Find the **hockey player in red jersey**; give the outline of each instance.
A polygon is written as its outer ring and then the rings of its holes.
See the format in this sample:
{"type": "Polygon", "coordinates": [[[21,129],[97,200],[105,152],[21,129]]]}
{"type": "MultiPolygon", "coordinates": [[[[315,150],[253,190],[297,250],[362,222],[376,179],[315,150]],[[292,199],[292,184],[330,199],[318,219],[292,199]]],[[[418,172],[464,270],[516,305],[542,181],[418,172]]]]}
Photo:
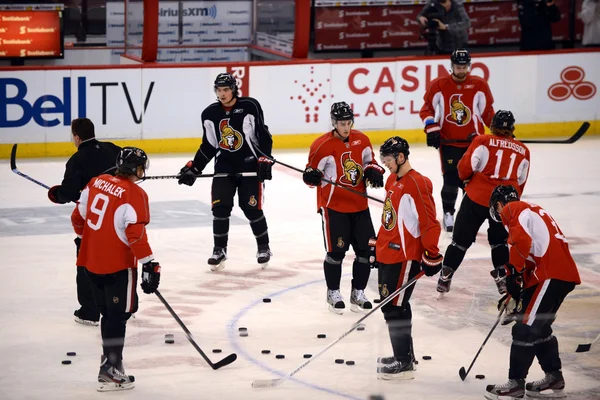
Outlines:
{"type": "Polygon", "coordinates": [[[323,177],[340,185],[365,194],[367,185],[376,188],[382,187],[384,170],[374,159],[373,150],[369,138],[360,131],[352,129],[355,114],[345,101],[332,104],[330,115],[334,129],[316,139],[311,145],[308,162],[303,175],[304,182],[311,187],[317,186],[317,205],[322,218],[326,255],[324,263],[324,272],[327,285],[327,300],[330,310],[340,315],[346,307],[340,292],[340,284],[342,269],[342,262],[351,244],[355,254],[350,302],[352,311],[359,312],[373,307],[364,292],[370,275],[370,267],[368,259],[369,239],[375,235],[368,206],[367,198],[322,181],[323,177]]]}
{"type": "MultiPolygon", "coordinates": [[[[385,184],[386,194],[380,228],[376,241],[375,262],[378,268],[378,286],[381,299],[387,297],[423,270],[427,276],[433,276],[439,272],[443,258],[439,253],[438,244],[441,228],[436,218],[436,211],[432,193],[432,184],[430,180],[412,168],[408,159],[409,147],[407,141],[399,137],[391,137],[380,148],[381,162],[392,172],[385,184]]],[[[414,355],[412,347],[412,313],[409,301],[415,286],[414,284],[381,308],[387,324],[394,356],[379,358],[378,379],[387,380],[413,379],[414,363],[414,355]]]]}
{"type": "Polygon", "coordinates": [[[452,232],[454,225],[455,204],[458,194],[459,188],[464,188],[463,183],[458,177],[457,165],[466,150],[468,143],[442,143],[441,140],[469,140],[476,136],[484,133],[484,124],[489,127],[494,114],[493,103],[493,97],[486,81],[479,77],[470,75],[469,71],[471,60],[469,53],[466,49],[456,49],[451,56],[451,75],[437,78],[430,83],[424,96],[424,103],[420,111],[420,116],[425,126],[424,130],[427,136],[427,145],[432,147],[439,148],[443,175],[443,184],[441,192],[443,211],[443,221],[444,229],[448,232],[452,232]]]}
{"type": "Polygon", "coordinates": [[[502,224],[495,221],[489,215],[489,198],[495,187],[500,184],[512,184],[522,193],[528,177],[530,158],[529,149],[522,143],[514,138],[515,120],[511,111],[499,110],[494,117],[491,124],[491,135],[480,135],[475,138],[458,164],[459,178],[467,183],[465,188],[466,194],[463,198],[458,212],[451,243],[446,250],[444,261],[437,287],[437,291],[442,294],[449,291],[452,277],[461,264],[468,248],[475,242],[477,233],[484,222],[488,220],[487,236],[491,249],[491,258],[494,268],[491,273],[495,280],[500,294],[505,294],[504,266],[508,261],[507,233],[502,224]]]}
{"type": "Polygon", "coordinates": [[[92,179],[82,192],[78,204],[72,215],[72,224],[77,235],[82,238],[77,264],[85,267],[86,272],[90,280],[95,303],[101,314],[101,334],[103,345],[103,351],[98,379],[99,384],[98,391],[109,391],[130,389],[134,387],[134,378],[125,373],[122,361],[126,324],[131,315],[137,311],[138,301],[136,290],[138,260],[142,265],[142,290],[149,295],[157,290],[160,279],[160,265],[155,260],[149,245],[145,227],[150,221],[148,198],[144,190],[134,182],[144,178],[148,163],[147,156],[143,150],[133,147],[125,147],[120,152],[116,161],[116,176],[104,174],[92,179]]]}
{"type": "MultiPolygon", "coordinates": [[[[489,400],[506,399],[521,399],[526,397],[567,397],[563,392],[565,383],[561,370],[561,362],[557,340],[553,333],[552,326],[559,308],[567,295],[581,282],[576,265],[570,252],[567,240],[551,215],[539,206],[527,203],[519,200],[519,192],[514,186],[504,185],[494,189],[489,202],[489,212],[491,217],[505,226],[508,231],[510,250],[510,258],[506,266],[508,292],[518,303],[516,310],[516,322],[513,326],[508,382],[501,385],[487,385],[485,396],[489,400]],[[540,380],[525,384],[529,369],[536,357],[546,376],[540,380]]],[[[500,300],[505,301],[506,296],[500,300]]]]}

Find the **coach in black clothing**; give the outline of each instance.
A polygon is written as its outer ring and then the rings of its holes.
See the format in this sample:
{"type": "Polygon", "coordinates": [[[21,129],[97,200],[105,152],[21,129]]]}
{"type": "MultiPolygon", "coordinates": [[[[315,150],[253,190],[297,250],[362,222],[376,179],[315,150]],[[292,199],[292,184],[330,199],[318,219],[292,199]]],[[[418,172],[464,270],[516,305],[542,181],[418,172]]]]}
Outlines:
{"type": "MultiPolygon", "coordinates": [[[[48,196],[51,201],[58,204],[64,204],[70,202],[78,202],[81,192],[92,178],[105,173],[112,173],[116,167],[116,160],[121,148],[110,142],[100,142],[96,140],[94,126],[91,120],[85,118],[73,119],[71,124],[72,138],[77,150],[67,162],[63,182],[49,189],[48,196]]],[[[82,324],[91,325],[98,325],[99,312],[93,301],[89,282],[83,266],[77,266],[77,295],[81,308],[75,311],[75,321],[82,324]]],[[[75,238],[78,254],[81,238],[75,238]]]]}

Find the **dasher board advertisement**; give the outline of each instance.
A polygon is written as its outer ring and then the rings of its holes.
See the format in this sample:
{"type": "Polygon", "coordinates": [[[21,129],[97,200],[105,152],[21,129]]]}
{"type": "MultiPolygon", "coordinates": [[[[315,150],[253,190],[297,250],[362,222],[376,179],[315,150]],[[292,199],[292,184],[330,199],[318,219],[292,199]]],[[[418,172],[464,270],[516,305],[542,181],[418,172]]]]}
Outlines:
{"type": "Polygon", "coordinates": [[[7,59],[30,58],[46,58],[55,59],[64,57],[62,10],[0,10],[0,58],[7,59]]]}

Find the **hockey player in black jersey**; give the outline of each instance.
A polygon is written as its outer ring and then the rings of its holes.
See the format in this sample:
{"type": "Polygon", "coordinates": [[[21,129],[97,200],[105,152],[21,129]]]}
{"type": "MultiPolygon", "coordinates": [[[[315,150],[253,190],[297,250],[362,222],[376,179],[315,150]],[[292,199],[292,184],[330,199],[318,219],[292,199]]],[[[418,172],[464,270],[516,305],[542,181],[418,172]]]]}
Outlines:
{"type": "Polygon", "coordinates": [[[227,250],[230,214],[234,204],[234,194],[238,191],[238,204],[248,219],[258,246],[257,261],[264,270],[272,255],[270,251],[267,224],[262,208],[264,181],[272,179],[271,170],[273,162],[271,158],[272,138],[265,123],[262,108],[256,99],[249,97],[239,97],[236,80],[230,73],[220,73],[213,84],[218,101],[208,106],[202,113],[203,136],[201,145],[193,160],[188,162],[178,174],[178,184],[192,185],[211,159],[215,159],[215,176],[211,184],[214,247],[212,256],[208,259],[208,263],[213,271],[222,270],[227,256],[227,250]]]}

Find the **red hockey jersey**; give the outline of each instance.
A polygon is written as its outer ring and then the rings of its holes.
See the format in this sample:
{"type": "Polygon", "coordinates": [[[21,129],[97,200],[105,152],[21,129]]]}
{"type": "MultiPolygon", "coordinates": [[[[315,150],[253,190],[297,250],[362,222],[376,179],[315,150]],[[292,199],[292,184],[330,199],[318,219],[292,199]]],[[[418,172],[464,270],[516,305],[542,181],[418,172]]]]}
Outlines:
{"type": "Polygon", "coordinates": [[[465,189],[470,199],[479,204],[488,207],[492,191],[499,185],[511,185],[517,189],[520,196],[524,188],[528,177],[530,161],[529,149],[519,141],[514,139],[490,135],[482,135],[475,138],[458,164],[458,171],[461,181],[469,180],[465,189]]]}
{"type": "Polygon", "coordinates": [[[570,253],[567,240],[551,215],[539,206],[521,201],[508,203],[503,209],[501,214],[502,220],[509,233],[508,243],[510,247],[510,262],[518,271],[524,271],[524,287],[529,287],[549,279],[556,279],[568,282],[581,283],[576,265],[570,253]]]}
{"type": "Polygon", "coordinates": [[[77,266],[85,266],[90,272],[98,274],[108,274],[129,268],[137,268],[136,259],[143,263],[153,260],[153,255],[149,245],[145,228],[150,220],[149,208],[147,195],[141,187],[127,179],[104,174],[92,179],[82,192],[78,205],[72,213],[72,223],[76,234],[83,239],[77,261],[77,266]]]}
{"type": "MultiPolygon", "coordinates": [[[[494,115],[493,104],[494,100],[487,82],[480,77],[468,75],[464,82],[455,82],[451,76],[437,78],[431,82],[424,96],[424,103],[420,111],[420,116],[423,122],[429,119],[434,120],[441,126],[440,138],[444,139],[464,140],[474,133],[479,134],[484,134],[484,124],[489,126],[494,115]]],[[[459,147],[467,147],[469,143],[457,143],[451,145],[459,147]]]]}
{"type": "Polygon", "coordinates": [[[386,264],[393,264],[412,260],[421,261],[425,249],[431,254],[439,254],[438,244],[441,228],[436,216],[436,210],[432,192],[432,184],[430,179],[412,169],[400,179],[394,174],[388,177],[385,187],[387,193],[385,199],[381,221],[382,225],[378,234],[376,248],[376,261],[386,264]]]}
{"type": "MultiPolygon", "coordinates": [[[[363,177],[364,168],[371,163],[376,163],[371,143],[368,137],[358,130],[351,130],[347,140],[343,141],[334,136],[333,132],[326,133],[315,140],[311,146],[307,165],[323,172],[325,178],[338,184],[366,194],[366,188],[363,177]]],[[[317,202],[318,208],[329,208],[339,212],[349,213],[362,211],[368,208],[367,198],[363,197],[327,183],[323,182],[317,189],[317,202]]]]}

